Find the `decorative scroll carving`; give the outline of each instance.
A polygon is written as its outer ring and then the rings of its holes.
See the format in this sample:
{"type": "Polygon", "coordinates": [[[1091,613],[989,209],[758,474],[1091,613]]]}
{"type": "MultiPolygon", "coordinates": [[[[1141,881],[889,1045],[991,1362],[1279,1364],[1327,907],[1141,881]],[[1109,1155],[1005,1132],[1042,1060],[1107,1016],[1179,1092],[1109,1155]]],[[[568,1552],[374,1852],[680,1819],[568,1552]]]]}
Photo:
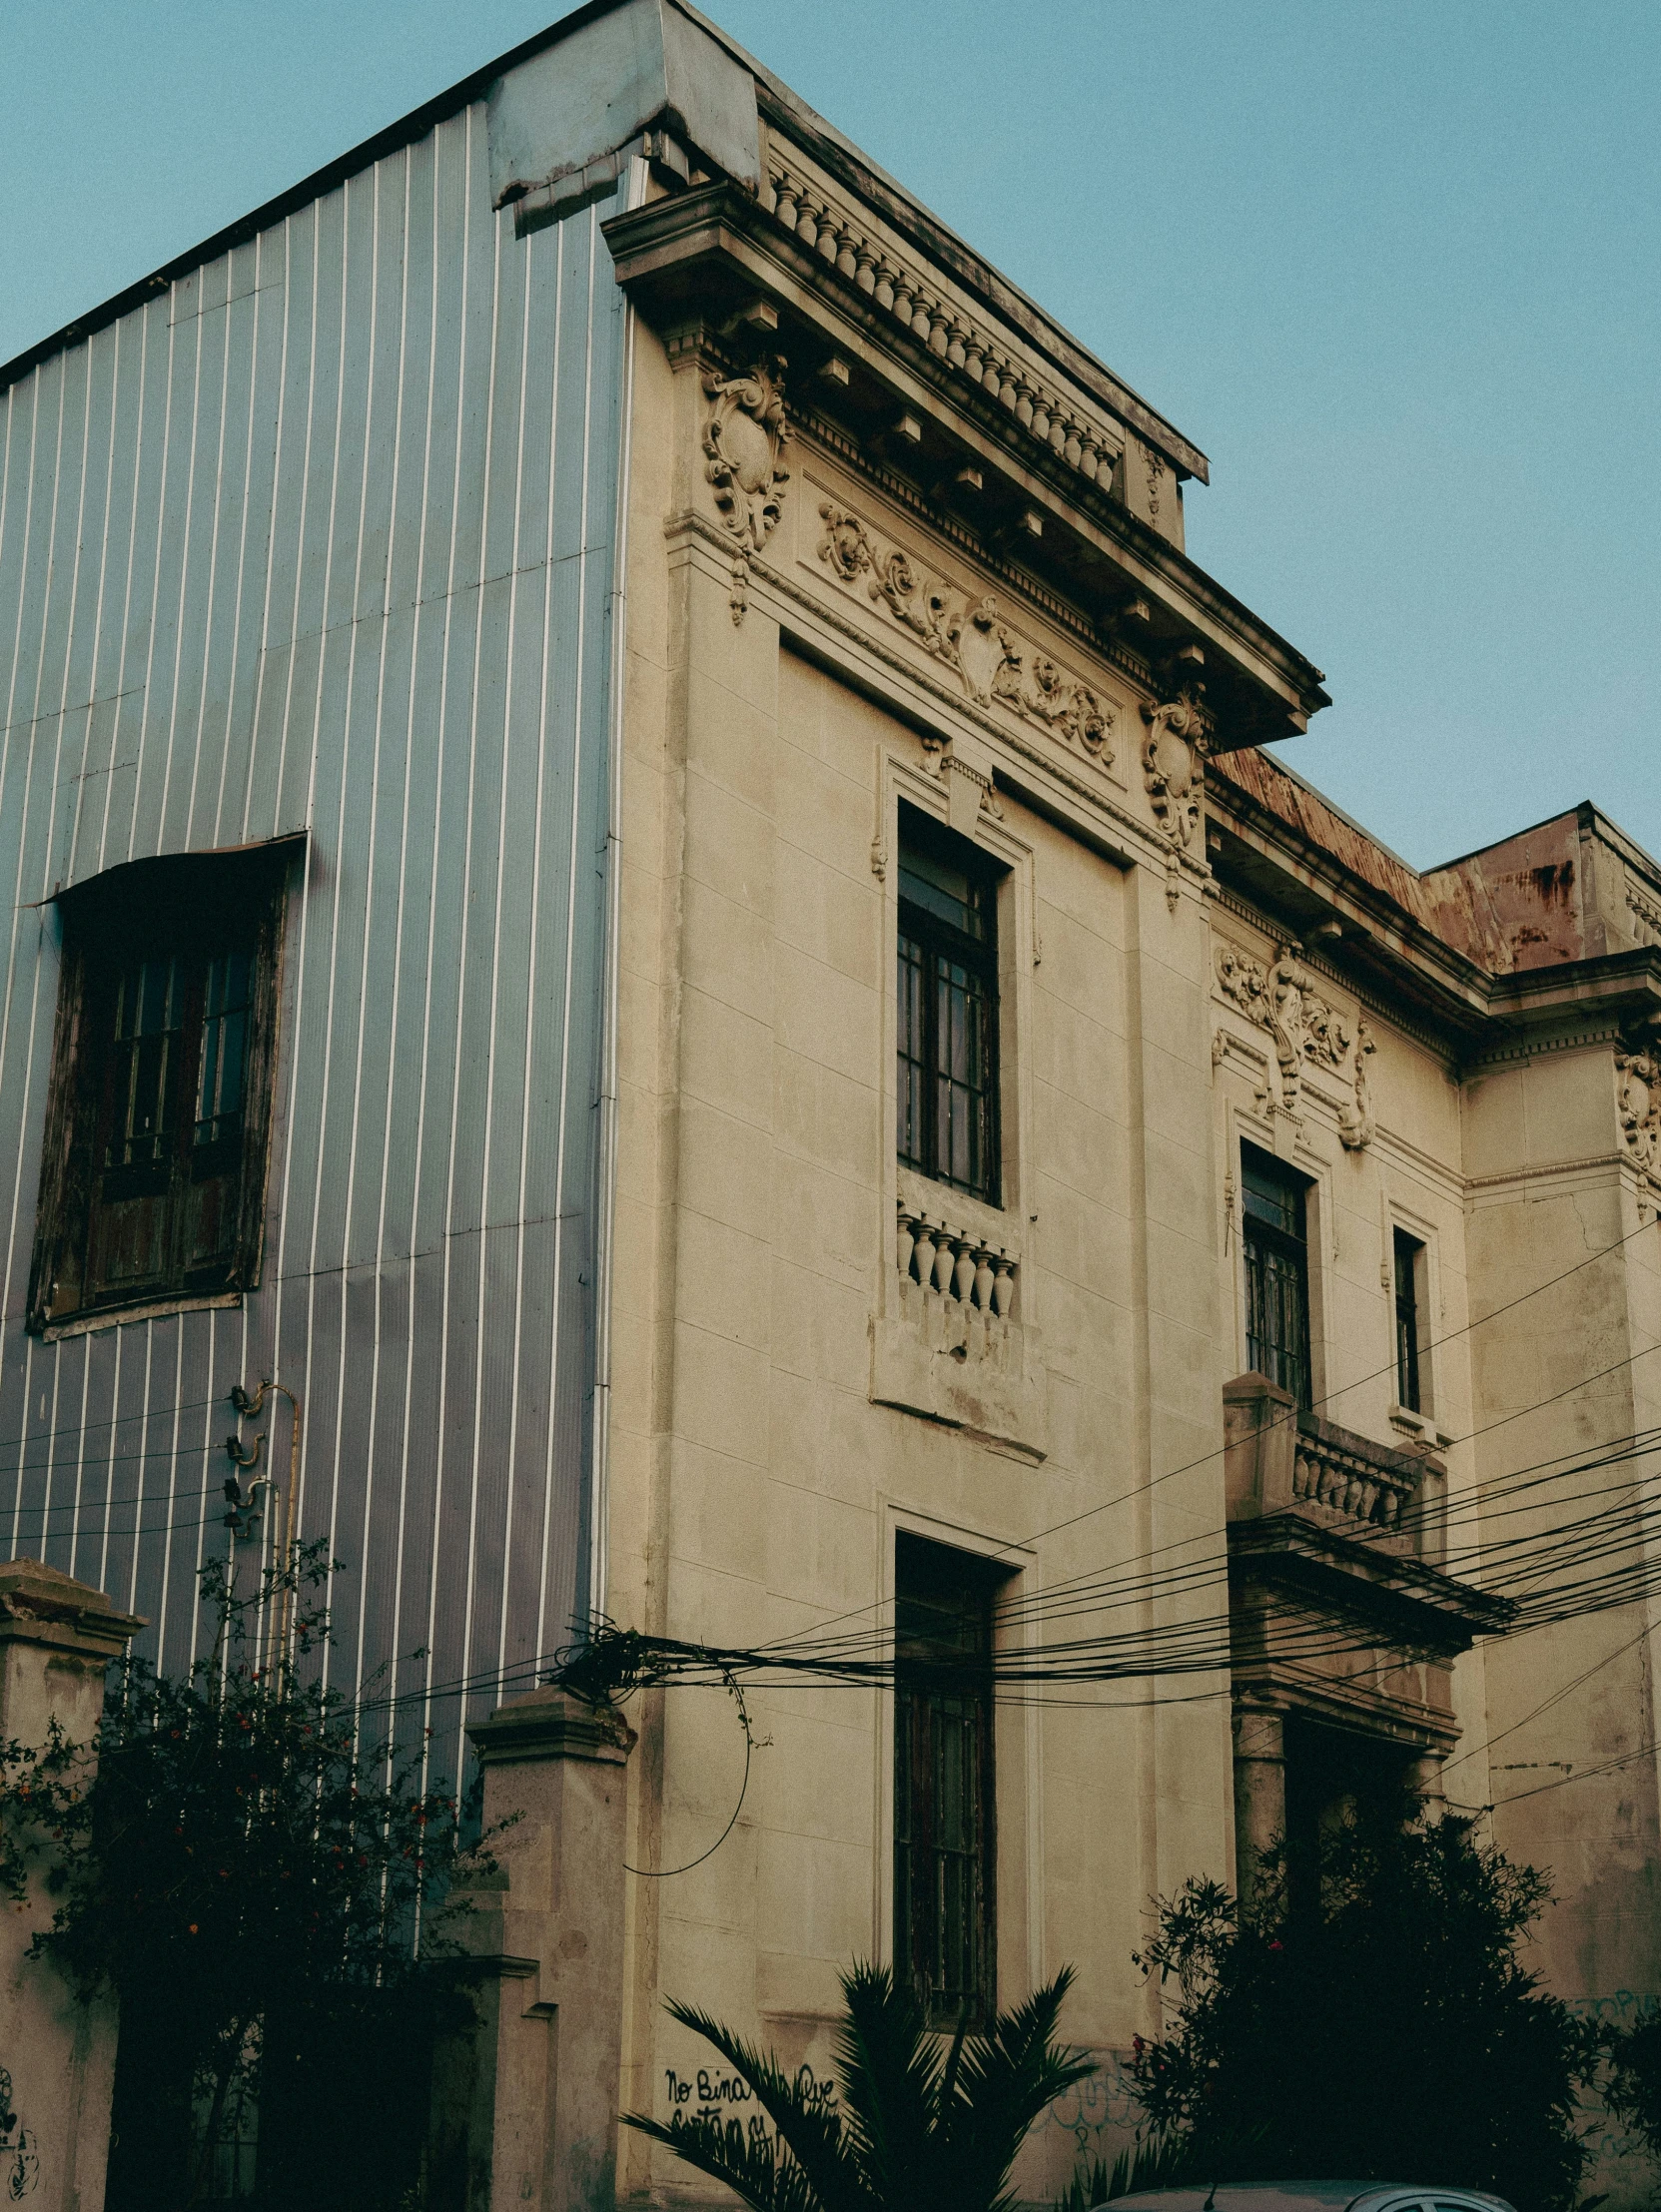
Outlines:
{"type": "Polygon", "coordinates": [[[1153,446],[1145,448],[1150,519],[1157,525],[1160,503],[1162,483],[1165,472],[1165,459],[1153,446]]]}
{"type": "Polygon", "coordinates": [[[943,594],[929,588],[904,551],[894,550],[875,561],[875,572],[868,587],[870,596],[887,604],[892,614],[922,642],[926,650],[961,671],[958,637],[962,618],[949,618],[943,594]]]}
{"type": "Polygon", "coordinates": [[[1616,1056],[1617,1111],[1621,1140],[1634,1166],[1643,1174],[1661,1181],[1661,1060],[1649,1051],[1616,1056]]]}
{"type": "Polygon", "coordinates": [[[1082,744],[1090,753],[1101,755],[1112,714],[1087,686],[1068,680],[1056,664],[1043,655],[1033,655],[1030,677],[1020,684],[1019,707],[1034,720],[1060,730],[1068,739],[1082,744]]]}
{"type": "Polygon", "coordinates": [[[961,600],[927,576],[904,548],[884,548],[858,516],[827,499],[817,509],[825,526],[818,547],[819,556],[842,583],[855,587],[863,575],[870,600],[883,606],[933,656],[957,671],[967,696],[981,707],[999,706],[1039,726],[1105,767],[1112,767],[1115,708],[1090,687],[1068,675],[1047,655],[1026,649],[1003,620],[995,596],[961,600]]]}
{"type": "Polygon", "coordinates": [[[1354,1105],[1340,1107],[1338,1126],[1340,1141],[1348,1149],[1362,1149],[1370,1142],[1375,1132],[1367,1063],[1377,1048],[1366,1021],[1360,1020],[1357,1025],[1354,1047],[1353,1085],[1354,1105]]]}
{"type": "Polygon", "coordinates": [[[826,560],[841,579],[850,584],[873,565],[874,553],[861,520],[830,501],[820,502],[818,511],[825,524],[825,533],[818,548],[820,557],[826,560]]]}
{"type": "MultiPolygon", "coordinates": [[[[1296,1110],[1302,1063],[1307,1060],[1339,1068],[1350,1051],[1352,1039],[1344,1016],[1314,993],[1312,979],[1299,962],[1300,947],[1291,942],[1278,947],[1274,962],[1266,967],[1226,941],[1218,947],[1214,967],[1221,992],[1249,1020],[1271,1034],[1279,1070],[1280,1104],[1289,1111],[1296,1110]]],[[[1373,1133],[1369,1106],[1364,1096],[1365,1074],[1362,1057],[1375,1049],[1364,1023],[1357,1025],[1355,1043],[1356,1111],[1366,1123],[1366,1135],[1344,1142],[1365,1143],[1373,1133]]]]}
{"type": "Polygon", "coordinates": [[[761,549],[778,522],[790,471],[782,464],[790,439],[782,392],[783,359],[757,363],[747,376],[724,378],[711,371],[702,380],[712,406],[702,437],[706,473],[722,523],[737,543],[732,566],[731,606],[734,623],[741,622],[746,610],[750,555],[761,549]]]}
{"type": "Polygon", "coordinates": [[[1205,732],[1197,688],[1183,690],[1175,700],[1161,704],[1143,704],[1141,712],[1149,727],[1142,749],[1145,780],[1159,827],[1174,848],[1188,849],[1201,820],[1205,732]]]}

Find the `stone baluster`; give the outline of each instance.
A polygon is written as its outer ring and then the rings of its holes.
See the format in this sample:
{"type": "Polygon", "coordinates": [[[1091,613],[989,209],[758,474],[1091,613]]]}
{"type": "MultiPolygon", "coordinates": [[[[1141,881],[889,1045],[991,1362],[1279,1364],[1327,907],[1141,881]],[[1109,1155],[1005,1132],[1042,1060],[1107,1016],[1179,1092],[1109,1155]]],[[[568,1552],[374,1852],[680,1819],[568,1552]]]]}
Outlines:
{"type": "Polygon", "coordinates": [[[986,365],[985,350],[977,334],[971,331],[966,336],[964,360],[962,365],[965,372],[972,381],[978,384],[983,382],[986,365]]]}
{"type": "Polygon", "coordinates": [[[1015,1264],[1006,1252],[996,1254],[996,1272],[993,1287],[993,1304],[997,1316],[1001,1321],[1008,1318],[1012,1307],[1015,1288],[1015,1264]]]}
{"type": "Polygon", "coordinates": [[[1036,437],[1048,440],[1052,418],[1048,400],[1042,390],[1034,390],[1030,425],[1036,437]]]}
{"type": "Polygon", "coordinates": [[[817,246],[818,255],[833,266],[837,263],[840,250],[839,221],[836,215],[827,205],[820,212],[820,231],[817,246]]]}
{"type": "Polygon", "coordinates": [[[861,239],[856,247],[854,280],[857,287],[868,296],[874,293],[877,285],[875,252],[869,242],[861,239]]]}
{"type": "Polygon", "coordinates": [[[952,1291],[961,1304],[968,1305],[976,1273],[973,1238],[955,1237],[953,1243],[955,1261],[952,1279],[952,1291]]]}
{"type": "Polygon", "coordinates": [[[836,264],[839,273],[847,277],[854,277],[859,265],[859,253],[862,243],[851,225],[843,225],[837,241],[836,264]]]}
{"type": "Polygon", "coordinates": [[[884,256],[878,267],[873,298],[877,306],[886,312],[895,309],[897,277],[884,256]]]}
{"type": "Polygon", "coordinates": [[[967,359],[968,331],[958,318],[954,317],[951,322],[946,349],[946,358],[956,368],[963,369],[967,359]]]}
{"type": "Polygon", "coordinates": [[[778,180],[774,212],[787,231],[795,232],[800,202],[800,189],[787,173],[782,173],[778,180]]]}
{"type": "Polygon", "coordinates": [[[913,1279],[926,1288],[932,1284],[936,1258],[935,1235],[932,1227],[926,1218],[920,1216],[916,1223],[916,1236],[912,1264],[913,1279]]]}
{"type": "Polygon", "coordinates": [[[896,1256],[898,1272],[903,1280],[911,1275],[913,1254],[917,1243],[917,1223],[901,1200],[897,1209],[897,1237],[896,1256]]]}
{"type": "Polygon", "coordinates": [[[895,272],[893,285],[892,310],[897,320],[908,329],[912,320],[915,290],[911,280],[902,272],[895,272]]]}
{"type": "Polygon", "coordinates": [[[943,1296],[950,1293],[955,1261],[952,1236],[949,1230],[942,1224],[937,1226],[935,1233],[935,1251],[933,1275],[933,1285],[943,1296]]]}
{"type": "Polygon", "coordinates": [[[805,248],[811,251],[816,247],[818,238],[818,224],[811,206],[804,194],[796,227],[796,235],[805,248]]]}
{"type": "Polygon", "coordinates": [[[994,1281],[993,1255],[985,1246],[978,1248],[975,1255],[976,1267],[974,1282],[974,1304],[981,1313],[991,1313],[994,1281]]]}

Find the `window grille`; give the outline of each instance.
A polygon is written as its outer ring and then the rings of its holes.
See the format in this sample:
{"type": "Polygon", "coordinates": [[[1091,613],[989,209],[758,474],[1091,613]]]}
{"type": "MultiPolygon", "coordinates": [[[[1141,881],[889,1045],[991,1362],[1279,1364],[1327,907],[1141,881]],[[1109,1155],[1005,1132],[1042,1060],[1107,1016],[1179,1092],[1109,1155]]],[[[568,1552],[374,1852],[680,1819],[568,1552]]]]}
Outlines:
{"type": "Polygon", "coordinates": [[[1243,1232],[1246,1296],[1247,1365],[1287,1391],[1301,1408],[1311,1405],[1305,1180],[1253,1146],[1242,1146],[1243,1232]]]}
{"type": "Polygon", "coordinates": [[[991,1202],[999,1203],[998,1085],[998,986],[995,873],[968,842],[904,810],[901,817],[897,993],[897,1150],[904,1164],[991,1202]]]}
{"type": "Polygon", "coordinates": [[[63,896],[64,957],[46,1132],[29,1320],[37,1330],[70,1318],[240,1290],[256,1280],[264,1206],[267,1136],[275,1045],[279,915],[286,846],[235,854],[146,861],[118,868],[63,896]]]}
{"type": "Polygon", "coordinates": [[[1393,1253],[1397,1403],[1406,1410],[1421,1411],[1421,1397],[1418,1322],[1418,1277],[1423,1250],[1422,1244],[1398,1228],[1393,1231],[1393,1253]]]}
{"type": "Polygon", "coordinates": [[[995,1857],[994,1709],[990,1668],[995,1577],[983,1561],[902,1535],[896,1554],[895,1833],[894,1949],[897,1976],[910,1981],[932,2027],[982,2029],[995,2014],[995,1857]]]}

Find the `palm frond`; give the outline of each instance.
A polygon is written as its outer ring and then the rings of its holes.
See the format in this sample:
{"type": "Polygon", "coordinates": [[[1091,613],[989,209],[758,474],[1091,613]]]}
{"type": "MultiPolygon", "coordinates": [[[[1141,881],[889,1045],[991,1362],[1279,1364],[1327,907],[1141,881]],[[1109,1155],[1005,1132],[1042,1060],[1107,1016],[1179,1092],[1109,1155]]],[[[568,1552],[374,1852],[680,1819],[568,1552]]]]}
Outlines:
{"type": "Polygon", "coordinates": [[[873,2212],[858,2161],[844,2142],[840,2116],[808,2103],[770,2053],[763,2052],[697,2008],[672,2000],[665,2006],[673,2018],[712,2045],[747,2085],[793,2159],[807,2176],[824,2212],[873,2212]]]}
{"type": "Polygon", "coordinates": [[[754,2212],[825,2212],[822,2200],[802,2166],[771,2137],[762,2132],[749,2133],[735,2115],[724,2122],[711,2114],[677,2115],[667,2125],[643,2114],[623,2113],[621,2122],[671,2149],[683,2161],[727,2186],[754,2212]]]}
{"type": "Polygon", "coordinates": [[[1054,2039],[1061,2008],[1073,1980],[1071,1969],[1063,1968],[1051,1983],[1037,1990],[1022,2004],[999,2016],[989,2036],[973,2038],[966,2044],[951,2108],[941,2113],[941,2172],[963,2212],[993,2212],[1029,2127],[1055,2098],[1097,2070],[1092,2059],[1069,2055],[1054,2039]]]}
{"type": "Polygon", "coordinates": [[[837,2033],[835,2063],[842,2094],[845,2134],[871,2197],[889,2206],[917,2203],[936,2155],[941,2063],[911,1989],[898,1984],[891,1970],[860,1961],[840,1977],[848,2014],[837,2033]]]}

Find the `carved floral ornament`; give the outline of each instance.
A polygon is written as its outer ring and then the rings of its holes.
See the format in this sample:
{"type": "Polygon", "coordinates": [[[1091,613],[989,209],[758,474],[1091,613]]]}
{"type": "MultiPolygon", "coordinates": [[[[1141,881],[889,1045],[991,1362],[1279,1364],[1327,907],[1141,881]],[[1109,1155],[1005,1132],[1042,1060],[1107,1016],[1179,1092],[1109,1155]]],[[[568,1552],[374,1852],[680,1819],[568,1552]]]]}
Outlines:
{"type": "Polygon", "coordinates": [[[1025,647],[1001,617],[995,597],[973,601],[927,577],[904,550],[884,546],[860,518],[827,499],[818,506],[824,529],[817,551],[836,577],[852,589],[864,581],[869,599],[883,606],[928,654],[955,670],[969,699],[981,707],[999,706],[1051,732],[1106,768],[1115,758],[1110,734],[1116,719],[1116,708],[1043,654],[1025,647]]]}
{"type": "Polygon", "coordinates": [[[1348,1149],[1365,1147],[1375,1132],[1367,1063],[1377,1048],[1365,1021],[1357,1021],[1353,1037],[1343,1015],[1316,994],[1310,974],[1301,964],[1298,945],[1289,942],[1278,947],[1273,962],[1266,966],[1226,941],[1218,947],[1215,966],[1221,993],[1255,1025],[1267,1031],[1273,1042],[1278,1075],[1279,1104],[1288,1113],[1297,1111],[1303,1063],[1314,1062],[1339,1070],[1353,1049],[1351,1072],[1354,1102],[1339,1108],[1339,1137],[1348,1149]]]}
{"type": "Polygon", "coordinates": [[[1617,1115],[1622,1143],[1633,1166],[1654,1184],[1661,1184],[1661,1062],[1653,1048],[1616,1056],[1617,1115]]]}
{"type": "Polygon", "coordinates": [[[748,375],[728,378],[711,371],[702,380],[712,407],[702,435],[706,475],[723,526],[736,542],[732,568],[731,606],[734,623],[740,623],[746,610],[750,554],[760,551],[778,523],[790,471],[782,464],[791,436],[785,413],[782,382],[783,359],[757,363],[748,375]]]}

